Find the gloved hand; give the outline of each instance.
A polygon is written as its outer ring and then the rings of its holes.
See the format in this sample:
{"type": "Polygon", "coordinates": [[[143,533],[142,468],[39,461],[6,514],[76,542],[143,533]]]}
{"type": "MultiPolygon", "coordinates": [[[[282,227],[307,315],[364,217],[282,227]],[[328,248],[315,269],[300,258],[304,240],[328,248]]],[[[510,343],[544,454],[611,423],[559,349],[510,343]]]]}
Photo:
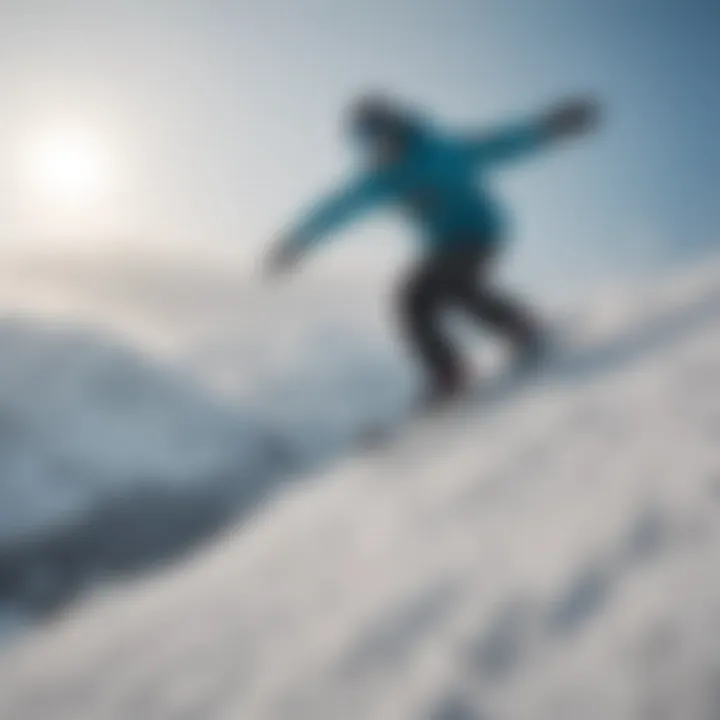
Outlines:
{"type": "Polygon", "coordinates": [[[598,124],[600,112],[598,104],[592,100],[580,99],[572,99],[555,107],[546,114],[544,122],[546,130],[551,137],[558,138],[582,134],[591,130],[598,124]]]}
{"type": "Polygon", "coordinates": [[[288,272],[296,266],[300,259],[301,253],[293,243],[286,239],[281,239],[272,246],[264,262],[263,270],[265,275],[269,277],[274,277],[288,272]]]}

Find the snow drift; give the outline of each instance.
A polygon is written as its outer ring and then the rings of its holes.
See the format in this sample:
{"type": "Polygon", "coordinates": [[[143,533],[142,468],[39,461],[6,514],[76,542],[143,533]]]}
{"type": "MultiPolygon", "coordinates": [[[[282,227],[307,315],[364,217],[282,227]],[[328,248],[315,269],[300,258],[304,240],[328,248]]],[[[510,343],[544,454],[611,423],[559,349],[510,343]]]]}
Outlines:
{"type": "Polygon", "coordinates": [[[719,576],[716,571],[720,540],[720,287],[715,269],[664,287],[628,293],[562,320],[572,343],[553,361],[540,381],[497,393],[492,402],[478,403],[434,421],[406,429],[388,449],[356,454],[287,488],[249,522],[225,533],[220,542],[162,573],[87,599],[66,616],[23,636],[0,660],[0,717],[9,719],[234,718],[331,718],[526,719],[659,718],[711,720],[720,714],[719,576]]]}

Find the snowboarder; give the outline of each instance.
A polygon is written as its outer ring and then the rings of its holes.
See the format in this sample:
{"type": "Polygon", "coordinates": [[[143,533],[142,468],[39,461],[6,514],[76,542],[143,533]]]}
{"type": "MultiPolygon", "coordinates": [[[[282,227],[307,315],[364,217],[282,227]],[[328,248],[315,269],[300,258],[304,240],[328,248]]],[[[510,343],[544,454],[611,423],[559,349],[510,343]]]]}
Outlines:
{"type": "Polygon", "coordinates": [[[423,233],[426,249],[421,261],[402,284],[398,308],[408,342],[430,377],[428,403],[444,402],[460,394],[470,381],[458,350],[445,332],[440,316],[445,309],[460,308],[481,323],[486,324],[512,341],[518,366],[532,368],[540,358],[543,344],[540,329],[525,308],[491,289],[489,278],[499,250],[503,246],[504,226],[502,213],[481,185],[482,173],[503,162],[525,155],[563,138],[580,134],[592,128],[598,116],[594,103],[576,99],[561,103],[536,117],[486,133],[462,134],[445,131],[384,97],[365,97],[350,110],[350,128],[354,137],[359,140],[367,162],[359,177],[315,206],[298,226],[283,235],[268,257],[268,272],[275,274],[292,268],[310,248],[363,212],[391,203],[405,210],[423,233]]]}

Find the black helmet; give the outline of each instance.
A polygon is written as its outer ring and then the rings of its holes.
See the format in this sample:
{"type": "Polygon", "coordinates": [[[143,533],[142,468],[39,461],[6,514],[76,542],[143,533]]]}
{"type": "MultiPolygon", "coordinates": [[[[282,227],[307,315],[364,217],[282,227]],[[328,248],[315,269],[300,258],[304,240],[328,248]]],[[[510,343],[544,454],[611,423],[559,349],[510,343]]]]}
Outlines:
{"type": "Polygon", "coordinates": [[[349,127],[352,134],[362,139],[374,138],[383,135],[404,136],[411,128],[411,123],[407,112],[397,103],[383,96],[377,95],[368,95],[361,98],[351,106],[349,114],[349,127]]]}

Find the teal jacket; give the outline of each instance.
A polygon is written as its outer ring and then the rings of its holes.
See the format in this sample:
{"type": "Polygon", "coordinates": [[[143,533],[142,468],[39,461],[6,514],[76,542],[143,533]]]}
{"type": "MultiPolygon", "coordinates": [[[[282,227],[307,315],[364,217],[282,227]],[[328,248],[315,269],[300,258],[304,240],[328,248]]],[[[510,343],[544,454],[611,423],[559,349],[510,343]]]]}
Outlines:
{"type": "Polygon", "coordinates": [[[288,241],[294,250],[301,251],[318,244],[348,223],[373,210],[386,206],[393,206],[405,211],[420,231],[422,238],[431,249],[442,249],[459,243],[496,244],[503,240],[505,224],[503,214],[485,187],[485,172],[500,164],[521,157],[545,145],[551,139],[541,122],[529,121],[478,136],[467,136],[444,133],[427,124],[418,122],[414,126],[399,159],[388,165],[367,171],[313,207],[295,228],[291,228],[288,241]]]}

